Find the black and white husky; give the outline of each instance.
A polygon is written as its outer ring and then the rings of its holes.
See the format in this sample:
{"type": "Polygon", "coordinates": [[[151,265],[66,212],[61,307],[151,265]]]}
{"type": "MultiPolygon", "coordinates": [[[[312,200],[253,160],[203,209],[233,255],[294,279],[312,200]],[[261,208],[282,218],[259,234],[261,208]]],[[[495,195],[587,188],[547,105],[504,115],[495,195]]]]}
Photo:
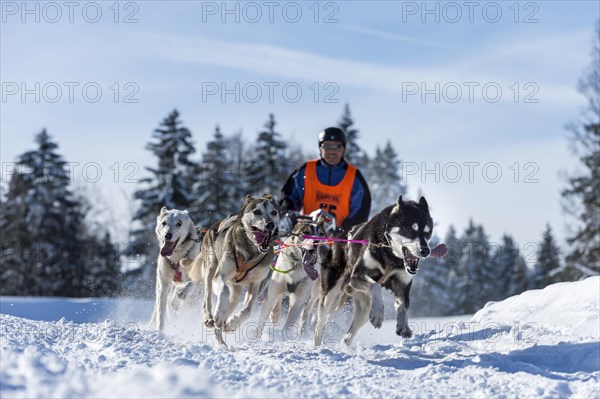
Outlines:
{"type": "Polygon", "coordinates": [[[314,342],[316,346],[322,343],[324,325],[346,292],[352,297],[353,315],[351,324],[347,333],[344,337],[344,343],[349,346],[359,329],[369,320],[377,328],[382,326],[384,310],[381,287],[391,290],[395,296],[395,305],[397,312],[396,334],[405,338],[412,337],[412,332],[408,326],[407,312],[409,305],[409,294],[413,277],[417,272],[420,259],[430,256],[444,256],[447,248],[442,244],[432,252],[428,243],[433,233],[433,221],[430,215],[427,201],[422,196],[418,203],[411,201],[404,202],[400,195],[396,203],[384,209],[367,222],[352,229],[348,236],[353,240],[362,240],[364,243],[335,243],[331,263],[322,265],[321,284],[321,296],[319,301],[314,342]]]}

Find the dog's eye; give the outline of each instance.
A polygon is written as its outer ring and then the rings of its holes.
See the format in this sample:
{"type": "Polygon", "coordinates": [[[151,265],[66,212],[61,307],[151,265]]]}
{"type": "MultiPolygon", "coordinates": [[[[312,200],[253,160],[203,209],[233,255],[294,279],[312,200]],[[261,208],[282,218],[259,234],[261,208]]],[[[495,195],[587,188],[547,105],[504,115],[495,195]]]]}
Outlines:
{"type": "Polygon", "coordinates": [[[182,223],[181,222],[177,222],[176,225],[177,229],[178,228],[182,226],[182,223]]]}
{"type": "Polygon", "coordinates": [[[272,217],[273,216],[277,216],[278,212],[274,210],[271,212],[272,217]]]}
{"type": "Polygon", "coordinates": [[[256,215],[261,215],[262,213],[259,209],[255,209],[254,211],[253,209],[253,214],[256,215]]]}
{"type": "Polygon", "coordinates": [[[162,224],[162,226],[166,226],[167,225],[166,221],[163,221],[162,224]]]}

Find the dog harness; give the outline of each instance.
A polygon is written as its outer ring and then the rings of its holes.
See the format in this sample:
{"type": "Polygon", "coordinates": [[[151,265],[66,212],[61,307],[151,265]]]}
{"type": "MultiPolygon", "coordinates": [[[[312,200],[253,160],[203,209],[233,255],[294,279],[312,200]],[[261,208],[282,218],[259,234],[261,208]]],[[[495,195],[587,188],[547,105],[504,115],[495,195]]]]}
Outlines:
{"type": "MultiPolygon", "coordinates": [[[[176,282],[182,282],[182,272],[181,272],[179,263],[175,263],[170,259],[168,257],[164,256],[167,262],[170,267],[175,273],[173,277],[173,281],[176,282]]],[[[191,235],[190,233],[186,238],[182,243],[182,244],[189,240],[198,243],[200,242],[199,238],[194,239],[191,235]]],[[[192,249],[192,247],[191,247],[182,258],[183,259],[187,258],[192,249]]]]}
{"type": "Polygon", "coordinates": [[[268,250],[263,256],[259,256],[251,261],[246,262],[244,258],[240,254],[236,255],[236,268],[237,272],[232,279],[235,283],[239,283],[246,277],[248,272],[252,270],[255,267],[262,262],[269,253],[268,250]]]}
{"type": "Polygon", "coordinates": [[[349,164],[343,179],[340,183],[334,186],[326,185],[322,183],[318,180],[316,168],[318,160],[311,160],[306,163],[304,188],[303,209],[302,213],[307,214],[319,209],[323,209],[336,217],[336,226],[341,226],[343,222],[349,214],[350,210],[350,201],[352,188],[357,170],[353,165],[349,164]]]}

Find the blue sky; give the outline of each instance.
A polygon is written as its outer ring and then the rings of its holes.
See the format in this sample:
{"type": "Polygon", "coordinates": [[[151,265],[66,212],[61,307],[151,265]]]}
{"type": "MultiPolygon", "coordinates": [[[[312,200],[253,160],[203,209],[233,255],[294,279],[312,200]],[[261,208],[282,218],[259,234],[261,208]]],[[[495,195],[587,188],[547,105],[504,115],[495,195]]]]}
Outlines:
{"type": "MultiPolygon", "coordinates": [[[[470,217],[482,224],[496,243],[505,231],[514,235],[525,253],[527,244],[538,241],[547,222],[562,240],[569,223],[560,206],[561,172],[574,170],[576,163],[569,149],[565,124],[577,117],[585,99],[575,91],[577,82],[590,62],[591,39],[600,8],[596,1],[490,2],[227,2],[166,1],[112,2],[76,2],[71,10],[61,2],[2,2],[0,65],[2,88],[0,132],[4,181],[7,167],[18,154],[33,147],[32,136],[46,126],[68,161],[74,162],[75,180],[90,190],[100,189],[109,199],[114,215],[127,215],[131,206],[125,198],[137,185],[123,181],[128,172],[141,178],[144,167],[155,162],[144,146],[158,122],[176,106],[190,130],[200,151],[218,123],[226,134],[242,131],[247,140],[253,139],[272,111],[284,136],[313,151],[318,131],[337,122],[345,103],[349,103],[361,136],[359,144],[370,153],[390,139],[404,163],[411,197],[421,190],[428,198],[441,235],[451,223],[462,231],[470,217]],[[102,177],[93,183],[81,178],[84,168],[88,174],[100,169],[102,177]],[[128,162],[140,166],[140,172],[124,167],[128,162]],[[222,86],[240,95],[228,94],[221,98],[222,86]],[[115,177],[115,162],[122,173],[115,177]],[[22,87],[32,91],[23,96],[22,87]]],[[[121,230],[126,230],[125,217],[117,217],[121,230]]]]}

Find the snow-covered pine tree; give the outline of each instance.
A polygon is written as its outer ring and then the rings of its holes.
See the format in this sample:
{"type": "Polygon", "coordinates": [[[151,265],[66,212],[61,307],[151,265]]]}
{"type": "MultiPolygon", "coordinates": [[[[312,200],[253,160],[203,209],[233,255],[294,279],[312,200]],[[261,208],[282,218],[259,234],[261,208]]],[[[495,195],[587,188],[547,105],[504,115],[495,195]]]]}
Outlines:
{"type": "Polygon", "coordinates": [[[75,297],[87,294],[81,286],[84,279],[84,269],[81,264],[84,260],[77,256],[85,244],[85,228],[80,204],[75,200],[70,188],[70,179],[64,158],[57,152],[58,146],[44,129],[34,138],[38,147],[19,156],[16,165],[16,171],[10,181],[5,203],[0,214],[0,230],[3,254],[2,269],[0,280],[3,288],[2,294],[64,296],[75,297]]]}
{"type": "Polygon", "coordinates": [[[226,160],[226,172],[229,177],[228,181],[231,201],[231,213],[237,213],[241,205],[246,194],[253,191],[249,185],[248,172],[247,168],[249,163],[248,159],[251,159],[253,154],[252,148],[249,148],[241,132],[238,132],[224,137],[225,142],[226,160]]]}
{"type": "Polygon", "coordinates": [[[459,296],[460,313],[473,313],[482,308],[490,299],[493,295],[493,287],[491,284],[492,274],[490,258],[490,245],[482,226],[478,226],[474,224],[473,220],[469,220],[469,224],[460,240],[461,248],[461,255],[457,271],[464,282],[454,281],[458,282],[460,292],[455,294],[459,296]]]}
{"type": "MultiPolygon", "coordinates": [[[[410,311],[412,315],[423,317],[448,315],[451,311],[451,305],[449,288],[448,284],[450,271],[446,263],[446,258],[435,258],[429,257],[420,262],[418,275],[413,279],[413,285],[411,291],[411,298],[412,298],[410,311]]],[[[433,248],[441,241],[434,235],[430,241],[430,246],[433,248]]]]}
{"type": "Polygon", "coordinates": [[[199,215],[196,223],[201,226],[209,227],[215,222],[224,219],[229,215],[236,212],[241,203],[240,200],[234,197],[235,192],[233,191],[236,185],[236,176],[230,169],[230,161],[227,147],[228,141],[221,132],[219,126],[216,126],[212,141],[209,141],[206,146],[206,150],[202,156],[201,170],[200,179],[195,183],[194,190],[197,199],[193,205],[195,212],[199,215]]]}
{"type": "Polygon", "coordinates": [[[542,237],[542,240],[539,244],[539,248],[537,254],[537,259],[531,274],[529,281],[529,289],[539,289],[558,281],[553,277],[561,271],[560,252],[552,233],[552,229],[548,223],[542,237]]]}
{"type": "Polygon", "coordinates": [[[465,314],[464,307],[468,298],[469,281],[466,269],[461,268],[461,261],[463,250],[460,239],[458,237],[455,228],[451,225],[448,230],[444,242],[448,248],[448,254],[443,258],[448,275],[446,283],[446,289],[449,295],[448,310],[446,314],[450,315],[465,314]]]}
{"type": "Polygon", "coordinates": [[[528,289],[528,284],[529,270],[526,261],[523,256],[519,255],[516,263],[511,275],[510,290],[510,296],[520,294],[528,289]]]}
{"type": "Polygon", "coordinates": [[[341,117],[338,123],[338,127],[344,131],[346,135],[347,142],[346,146],[345,159],[352,164],[362,169],[366,165],[362,164],[364,155],[362,150],[358,144],[358,140],[359,134],[358,130],[354,128],[354,122],[350,110],[349,104],[346,103],[341,117]]]}
{"type": "Polygon", "coordinates": [[[496,301],[504,299],[512,295],[511,286],[512,274],[516,267],[520,257],[519,250],[512,236],[505,234],[502,238],[502,242],[497,248],[494,253],[491,268],[492,266],[493,279],[492,281],[494,288],[491,299],[496,301]]]}
{"type": "Polygon", "coordinates": [[[593,38],[592,63],[586,74],[579,82],[578,88],[580,92],[587,100],[587,106],[582,115],[582,120],[569,124],[569,129],[573,134],[573,152],[578,155],[583,167],[581,172],[569,178],[567,187],[561,194],[566,201],[565,208],[571,211],[574,217],[573,230],[567,240],[570,250],[566,257],[566,268],[561,274],[563,279],[574,280],[600,274],[600,100],[600,22],[598,20],[593,38]]]}
{"type": "Polygon", "coordinates": [[[273,114],[269,114],[269,120],[264,124],[265,129],[259,133],[254,149],[254,154],[250,161],[248,168],[248,182],[251,189],[250,194],[257,196],[261,196],[266,193],[276,196],[280,191],[291,170],[291,166],[287,160],[286,155],[287,146],[286,142],[281,139],[281,134],[275,130],[276,121],[273,114]]]}
{"type": "Polygon", "coordinates": [[[104,238],[90,237],[86,244],[81,256],[85,259],[85,277],[83,283],[83,287],[88,296],[100,297],[111,296],[117,293],[120,287],[121,276],[120,271],[119,254],[117,249],[113,244],[109,233],[105,233],[104,238]]]}
{"type": "Polygon", "coordinates": [[[387,141],[385,148],[382,151],[378,145],[375,156],[371,162],[369,167],[370,177],[368,182],[372,198],[372,213],[376,213],[395,202],[399,195],[406,195],[406,185],[402,183],[400,172],[400,161],[390,141],[387,141]]]}
{"type": "Polygon", "coordinates": [[[157,254],[157,244],[154,232],[157,214],[164,205],[170,209],[188,209],[193,201],[191,191],[193,179],[198,172],[198,165],[189,158],[195,151],[190,131],[182,125],[179,112],[175,109],[161,122],[158,128],[154,130],[152,137],[155,141],[147,144],[146,148],[156,156],[157,162],[157,168],[145,167],[151,175],[139,180],[142,187],[133,193],[134,198],[139,201],[139,206],[133,217],[135,226],[130,233],[129,244],[123,254],[129,257],[137,257],[138,265],[144,270],[142,279],[152,287],[154,283],[154,270],[157,254]]]}
{"type": "Polygon", "coordinates": [[[32,255],[33,244],[25,217],[28,211],[27,206],[27,189],[22,182],[22,177],[16,178],[14,174],[9,181],[9,186],[0,206],[0,242],[1,246],[0,289],[0,295],[24,295],[31,291],[26,286],[26,282],[30,284],[30,273],[36,271],[31,268],[24,268],[23,264],[33,265],[34,259],[32,255]]]}

